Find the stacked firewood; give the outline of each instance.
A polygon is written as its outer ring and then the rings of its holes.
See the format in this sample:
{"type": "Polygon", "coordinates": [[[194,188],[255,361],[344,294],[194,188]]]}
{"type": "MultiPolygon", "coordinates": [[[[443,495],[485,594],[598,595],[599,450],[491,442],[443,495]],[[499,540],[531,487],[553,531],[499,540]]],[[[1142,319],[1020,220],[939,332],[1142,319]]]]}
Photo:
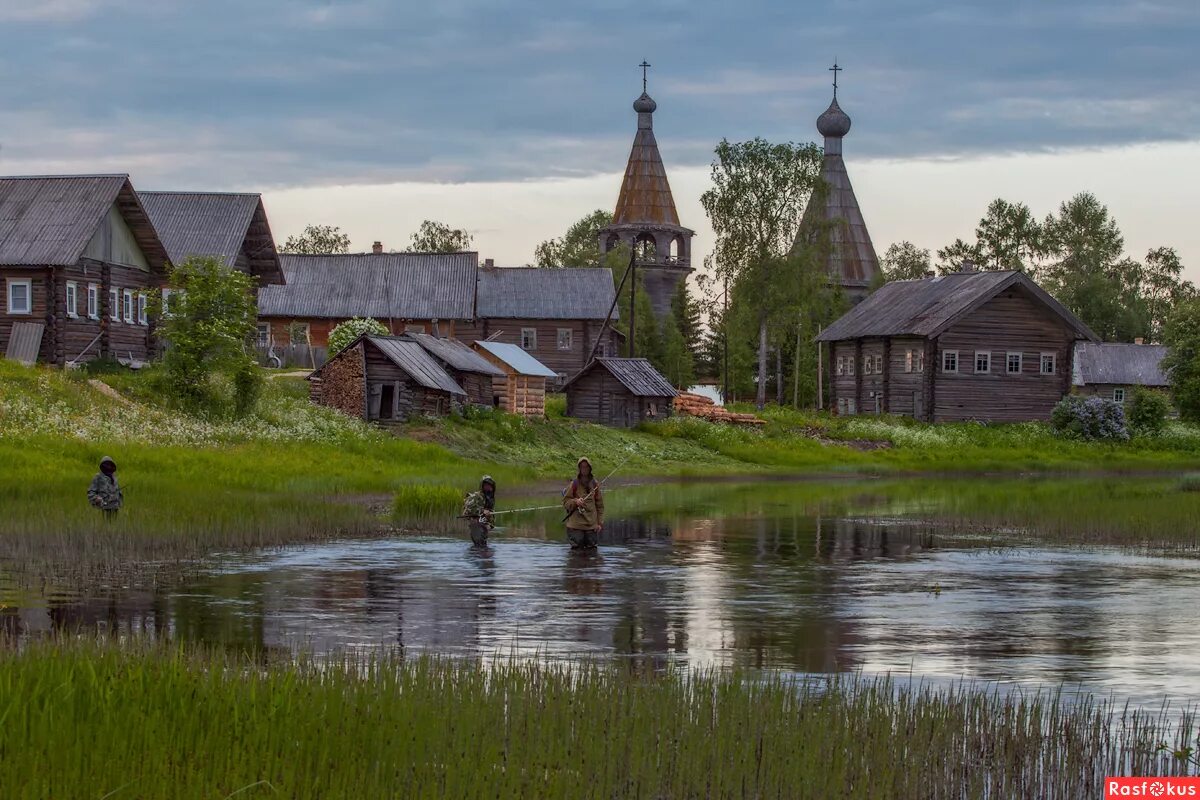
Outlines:
{"type": "Polygon", "coordinates": [[[713,400],[701,395],[683,392],[674,399],[674,410],[676,414],[697,417],[710,421],[737,425],[756,426],[766,425],[766,421],[759,418],[752,414],[735,413],[715,404],[713,400]]]}

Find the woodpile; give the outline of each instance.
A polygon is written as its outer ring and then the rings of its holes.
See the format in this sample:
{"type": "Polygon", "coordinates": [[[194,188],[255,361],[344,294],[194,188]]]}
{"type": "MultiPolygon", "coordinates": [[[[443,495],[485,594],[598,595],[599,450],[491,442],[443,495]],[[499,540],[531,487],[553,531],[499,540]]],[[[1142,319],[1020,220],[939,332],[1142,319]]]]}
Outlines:
{"type": "Polygon", "coordinates": [[[761,426],[766,424],[766,420],[761,419],[752,414],[735,413],[715,404],[713,400],[701,395],[683,392],[677,395],[674,401],[674,410],[676,414],[697,417],[712,422],[750,426],[761,426]]]}

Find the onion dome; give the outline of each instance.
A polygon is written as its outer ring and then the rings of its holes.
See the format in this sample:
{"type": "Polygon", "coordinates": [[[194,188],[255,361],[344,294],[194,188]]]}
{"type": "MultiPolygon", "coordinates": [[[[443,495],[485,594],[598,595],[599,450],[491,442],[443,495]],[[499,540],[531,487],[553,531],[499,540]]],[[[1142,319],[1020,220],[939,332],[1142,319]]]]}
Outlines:
{"type": "Polygon", "coordinates": [[[840,107],[835,96],[827,110],[818,117],[816,124],[818,132],[826,138],[840,138],[846,135],[851,127],[851,121],[849,117],[840,107]]]}
{"type": "Polygon", "coordinates": [[[657,106],[656,102],[644,91],[640,97],[635,100],[633,104],[633,109],[639,113],[652,113],[656,110],[657,106]]]}

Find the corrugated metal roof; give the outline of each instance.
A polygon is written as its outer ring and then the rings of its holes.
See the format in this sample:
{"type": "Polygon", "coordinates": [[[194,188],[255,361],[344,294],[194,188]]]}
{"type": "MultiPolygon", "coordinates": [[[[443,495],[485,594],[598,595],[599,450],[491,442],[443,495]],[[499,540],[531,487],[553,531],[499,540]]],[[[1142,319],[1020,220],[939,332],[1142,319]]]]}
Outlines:
{"type": "Polygon", "coordinates": [[[518,345],[493,341],[476,341],[474,345],[486,351],[510,367],[519,375],[536,377],[557,378],[557,374],[551,370],[518,345]]]}
{"type": "Polygon", "coordinates": [[[180,263],[189,256],[209,256],[219,258],[233,268],[244,251],[247,255],[249,271],[265,283],[283,283],[282,269],[259,194],[243,193],[165,192],[139,192],[140,197],[173,263],[180,263]]]}
{"type": "Polygon", "coordinates": [[[635,396],[652,397],[676,397],[677,393],[674,387],[644,358],[605,358],[598,358],[570,379],[564,386],[564,390],[593,369],[599,367],[604,368],[635,396]]]}
{"type": "Polygon", "coordinates": [[[1168,377],[1162,369],[1161,363],[1167,352],[1167,346],[1115,343],[1078,342],[1075,347],[1073,379],[1074,385],[1103,384],[1134,385],[1157,387],[1168,386],[1168,377]]]}
{"type": "MultiPolygon", "coordinates": [[[[485,268],[479,269],[476,308],[478,318],[604,320],[616,295],[612,272],[606,268],[485,268]]],[[[614,308],[613,319],[617,319],[617,312],[614,308]]]]}
{"type": "Polygon", "coordinates": [[[504,375],[503,371],[493,365],[464,343],[455,339],[443,338],[421,333],[409,333],[404,336],[414,340],[435,358],[458,371],[479,373],[499,377],[504,375]]]}
{"type": "Polygon", "coordinates": [[[887,283],[832,324],[816,338],[820,341],[833,341],[858,338],[909,335],[925,337],[937,335],[959,318],[1011,286],[1018,285],[1049,308],[1075,330],[1080,338],[1096,340],[1096,335],[1074,315],[1043,290],[1023,273],[1011,271],[986,271],[953,274],[931,278],[887,283]]]}
{"type": "Polygon", "coordinates": [[[258,296],[260,317],[279,317],[343,319],[348,318],[469,320],[474,318],[475,290],[478,254],[474,252],[445,254],[396,253],[392,254],[314,255],[284,254],[280,256],[287,285],[262,287],[258,296]]]}
{"type": "Polygon", "coordinates": [[[406,372],[419,384],[427,388],[444,391],[454,394],[467,395],[460,385],[413,339],[402,337],[365,336],[370,344],[376,347],[398,367],[406,372]]]}
{"type": "Polygon", "coordinates": [[[162,270],[165,253],[126,175],[87,175],[83,176],[37,176],[0,178],[0,265],[67,266],[76,264],[110,208],[116,203],[153,269],[162,270]]]}

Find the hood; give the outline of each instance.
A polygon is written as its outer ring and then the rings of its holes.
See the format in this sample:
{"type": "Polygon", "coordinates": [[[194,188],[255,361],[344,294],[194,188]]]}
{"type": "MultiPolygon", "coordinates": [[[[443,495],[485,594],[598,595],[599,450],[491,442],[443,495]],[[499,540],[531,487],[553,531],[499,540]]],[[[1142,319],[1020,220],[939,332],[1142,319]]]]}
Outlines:
{"type": "Polygon", "coordinates": [[[115,462],[110,456],[105,456],[101,458],[99,463],[102,468],[106,464],[112,464],[115,469],[116,465],[115,462]]]}
{"type": "Polygon", "coordinates": [[[480,489],[483,490],[485,484],[491,484],[494,490],[496,487],[496,481],[489,475],[485,475],[481,478],[480,485],[480,489]]]}

